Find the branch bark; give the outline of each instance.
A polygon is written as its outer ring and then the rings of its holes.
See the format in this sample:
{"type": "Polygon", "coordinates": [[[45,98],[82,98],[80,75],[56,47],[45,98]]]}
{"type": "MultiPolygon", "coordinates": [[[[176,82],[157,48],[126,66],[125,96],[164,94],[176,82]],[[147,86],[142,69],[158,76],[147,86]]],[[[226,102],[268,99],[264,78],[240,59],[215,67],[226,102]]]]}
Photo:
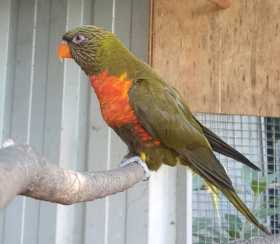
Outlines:
{"type": "Polygon", "coordinates": [[[224,8],[229,8],[231,6],[232,0],[209,0],[211,1],[218,5],[220,7],[226,9],[224,8]]]}
{"type": "Polygon", "coordinates": [[[80,172],[63,169],[54,164],[49,163],[46,159],[37,153],[29,145],[16,145],[0,149],[0,208],[6,207],[8,203],[18,195],[23,195],[37,199],[66,205],[86,201],[91,201],[126,190],[144,178],[144,170],[139,164],[135,163],[130,164],[122,168],[101,172],[80,172]]]}

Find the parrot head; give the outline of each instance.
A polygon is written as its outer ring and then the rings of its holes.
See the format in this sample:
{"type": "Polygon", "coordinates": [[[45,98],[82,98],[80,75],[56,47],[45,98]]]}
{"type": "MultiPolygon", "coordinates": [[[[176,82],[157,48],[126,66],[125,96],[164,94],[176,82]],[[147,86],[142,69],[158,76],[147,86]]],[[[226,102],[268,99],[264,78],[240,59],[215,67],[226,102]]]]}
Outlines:
{"type": "Polygon", "coordinates": [[[77,27],[67,32],[63,35],[62,40],[58,48],[58,57],[61,59],[69,58],[74,59],[79,66],[84,70],[86,74],[90,75],[99,69],[97,60],[97,56],[100,55],[101,48],[103,43],[106,39],[112,39],[112,33],[109,32],[101,28],[94,26],[87,25],[83,26],[77,27]]]}
{"type": "Polygon", "coordinates": [[[86,25],[77,27],[67,32],[63,35],[62,40],[58,48],[58,57],[61,59],[69,58],[74,59],[76,63],[80,66],[85,73],[90,76],[91,75],[98,73],[103,70],[107,70],[114,67],[117,68],[121,60],[123,60],[124,56],[128,54],[128,50],[124,47],[118,38],[112,33],[102,28],[90,25],[86,25]]]}

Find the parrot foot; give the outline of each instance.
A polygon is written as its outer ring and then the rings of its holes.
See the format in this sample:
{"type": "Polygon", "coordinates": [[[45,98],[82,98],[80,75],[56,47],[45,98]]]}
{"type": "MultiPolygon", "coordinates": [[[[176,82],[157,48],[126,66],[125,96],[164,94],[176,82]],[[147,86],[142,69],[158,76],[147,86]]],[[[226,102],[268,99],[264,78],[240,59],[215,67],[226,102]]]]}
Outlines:
{"type": "Polygon", "coordinates": [[[146,181],[149,180],[151,174],[150,171],[147,166],[145,162],[138,156],[132,156],[134,157],[126,158],[125,159],[121,161],[120,166],[121,167],[123,167],[127,165],[132,163],[136,163],[140,165],[141,165],[144,170],[144,179],[142,180],[146,181]]]}

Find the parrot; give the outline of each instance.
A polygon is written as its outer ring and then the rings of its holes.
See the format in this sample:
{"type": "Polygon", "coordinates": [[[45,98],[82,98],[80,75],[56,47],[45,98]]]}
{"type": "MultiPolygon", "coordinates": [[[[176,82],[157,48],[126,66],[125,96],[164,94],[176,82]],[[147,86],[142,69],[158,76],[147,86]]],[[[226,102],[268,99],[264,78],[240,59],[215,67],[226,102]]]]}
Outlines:
{"type": "Polygon", "coordinates": [[[261,170],[239,152],[225,142],[216,134],[201,124],[191,112],[183,98],[177,90],[171,86],[150,66],[136,57],[132,52],[128,50],[115,34],[102,28],[91,25],[83,25],[72,29],[64,33],[58,47],[58,58],[63,59],[72,59],[78,64],[88,77],[98,99],[102,116],[107,125],[112,128],[128,147],[129,154],[125,157],[136,156],[147,165],[148,169],[154,171],[158,170],[162,164],[173,166],[180,164],[188,167],[196,174],[202,177],[211,188],[222,192],[235,208],[257,227],[265,233],[270,234],[269,230],[263,225],[258,220],[237,194],[225,169],[213,152],[219,153],[234,159],[256,170],[261,170]]]}

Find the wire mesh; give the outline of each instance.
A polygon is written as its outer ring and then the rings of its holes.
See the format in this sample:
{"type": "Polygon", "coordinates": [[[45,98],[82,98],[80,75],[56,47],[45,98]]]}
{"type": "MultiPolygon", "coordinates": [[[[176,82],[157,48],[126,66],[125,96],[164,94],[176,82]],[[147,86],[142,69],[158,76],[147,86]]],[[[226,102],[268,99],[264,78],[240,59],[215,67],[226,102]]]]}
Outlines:
{"type": "MultiPolygon", "coordinates": [[[[259,173],[234,160],[218,154],[216,154],[219,159],[223,164],[232,181],[237,192],[246,204],[253,212],[261,222],[267,226],[275,234],[280,232],[280,208],[279,204],[280,174],[279,166],[280,154],[280,119],[276,118],[269,118],[250,116],[226,115],[204,114],[197,114],[196,116],[202,123],[221,137],[225,141],[242,153],[254,163],[262,169],[259,173]]],[[[257,228],[248,222],[238,212],[227,200],[221,193],[219,196],[219,204],[218,211],[214,207],[210,192],[207,187],[199,176],[193,176],[193,243],[203,244],[214,243],[228,243],[233,240],[241,239],[245,240],[263,234],[257,228]]]]}

